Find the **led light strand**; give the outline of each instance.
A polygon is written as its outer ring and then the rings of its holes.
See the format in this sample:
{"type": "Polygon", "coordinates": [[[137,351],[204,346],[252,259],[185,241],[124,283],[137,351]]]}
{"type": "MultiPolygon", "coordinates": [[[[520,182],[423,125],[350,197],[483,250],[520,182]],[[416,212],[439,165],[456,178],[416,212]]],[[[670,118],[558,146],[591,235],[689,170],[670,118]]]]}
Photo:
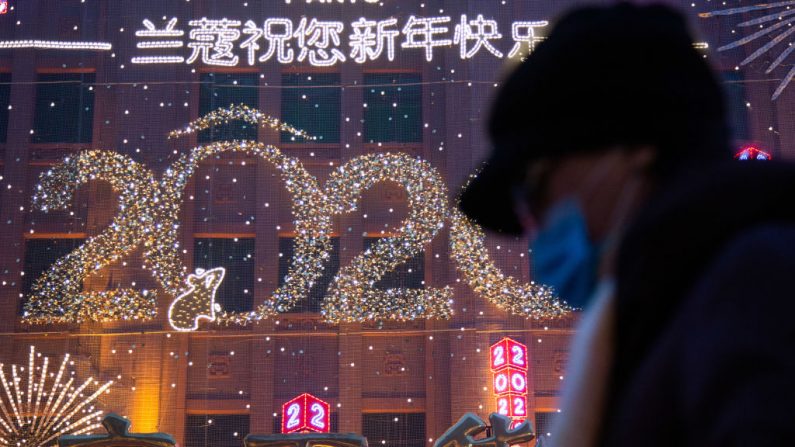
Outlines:
{"type": "Polygon", "coordinates": [[[473,290],[501,309],[514,314],[535,319],[561,317],[573,310],[556,297],[551,288],[536,284],[522,285],[515,279],[502,273],[493,263],[485,246],[485,236],[482,230],[463,215],[456,207],[450,211],[450,239],[451,255],[458,270],[473,290]]]}
{"type": "Polygon", "coordinates": [[[0,41],[0,49],[45,49],[68,50],[108,51],[112,49],[112,44],[104,42],[90,42],[68,41],[25,40],[14,40],[10,41],[0,41]]]}
{"type": "Polygon", "coordinates": [[[244,104],[234,105],[227,108],[220,108],[209,113],[200,118],[189,123],[185,128],[174,130],[169,133],[169,139],[175,139],[207,129],[214,126],[225,124],[234,120],[241,120],[250,124],[262,127],[286,132],[310,140],[314,140],[317,138],[311,136],[305,131],[296,128],[276,118],[261,112],[244,104]]]}

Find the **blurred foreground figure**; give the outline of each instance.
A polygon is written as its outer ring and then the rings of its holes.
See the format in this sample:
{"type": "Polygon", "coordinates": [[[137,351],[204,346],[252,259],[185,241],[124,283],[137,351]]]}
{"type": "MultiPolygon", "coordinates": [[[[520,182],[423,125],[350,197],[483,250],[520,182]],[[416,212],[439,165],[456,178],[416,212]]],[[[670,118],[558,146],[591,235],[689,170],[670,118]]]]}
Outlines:
{"type": "Polygon", "coordinates": [[[515,235],[531,230],[535,280],[556,287],[562,299],[586,309],[572,349],[560,418],[549,442],[554,446],[778,446],[795,444],[795,300],[795,168],[782,162],[733,162],[721,90],[703,57],[694,48],[683,18],[665,6],[619,6],[579,9],[562,18],[551,34],[506,81],[495,103],[488,128],[494,147],[487,164],[462,195],[461,207],[467,215],[491,230],[515,235]]]}

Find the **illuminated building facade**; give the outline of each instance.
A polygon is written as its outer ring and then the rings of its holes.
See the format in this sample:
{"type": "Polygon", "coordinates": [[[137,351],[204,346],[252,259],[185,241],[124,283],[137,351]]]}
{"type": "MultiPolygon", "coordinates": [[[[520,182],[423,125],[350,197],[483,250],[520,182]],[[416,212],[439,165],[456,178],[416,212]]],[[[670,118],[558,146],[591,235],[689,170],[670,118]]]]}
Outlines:
{"type": "MultiPolygon", "coordinates": [[[[448,320],[325,322],[320,310],[335,275],[383,238],[393,236],[408,212],[407,192],[395,182],[382,182],[363,192],[356,210],[332,217],[330,248],[323,273],[290,311],[247,326],[201,323],[197,332],[177,333],[167,322],[169,299],[160,297],[155,320],[72,324],[26,325],[19,320],[34,282],[57,261],[106,229],[118,210],[117,197],[106,182],[91,181],[77,190],[68,209],[45,212],[30,205],[40,177],[69,155],[88,148],[107,149],[126,155],[160,176],[179,155],[198,145],[240,138],[276,146],[324,184],[335,169],[358,156],[391,152],[423,159],[437,170],[447,186],[449,203],[489,149],[483,130],[490,100],[506,70],[543,39],[555,17],[574,2],[500,0],[341,2],[209,0],[116,2],[111,0],[9,1],[9,12],[0,16],[0,139],[3,172],[0,205],[0,323],[4,337],[0,360],[24,359],[32,344],[52,357],[71,351],[78,371],[115,382],[110,393],[99,398],[104,407],[129,417],[136,432],[165,431],[186,447],[239,445],[245,434],[280,432],[282,404],[305,391],[331,404],[331,431],[364,433],[372,445],[427,446],[467,410],[486,415],[496,410],[488,348],[506,335],[527,345],[527,416],[542,434],[554,412],[568,357],[567,345],[576,316],[539,321],[505,313],[472,291],[450,257],[448,223],[417,253],[373,285],[375,290],[451,288],[454,315],[448,320]],[[242,103],[306,131],[314,140],[235,121],[174,140],[167,134],[216,109],[242,103]]],[[[226,273],[215,295],[225,311],[250,312],[283,285],[296,252],[293,202],[277,169],[257,157],[227,153],[202,162],[187,185],[179,215],[179,254],[188,271],[223,267],[226,273]]],[[[715,54],[712,49],[727,41],[726,22],[692,17],[711,48],[705,51],[725,79],[737,143],[752,143],[777,157],[792,157],[795,127],[787,118],[795,93],[788,89],[772,101],[777,82],[745,83],[746,77],[762,77],[759,72],[734,69],[751,49],[715,54]]],[[[145,269],[140,247],[81,280],[84,293],[117,289],[156,290],[159,284],[145,269]]],[[[527,240],[488,235],[485,244],[498,267],[524,284],[532,280],[527,240]]],[[[689,12],[710,10],[708,3],[672,2],[689,12]]]]}

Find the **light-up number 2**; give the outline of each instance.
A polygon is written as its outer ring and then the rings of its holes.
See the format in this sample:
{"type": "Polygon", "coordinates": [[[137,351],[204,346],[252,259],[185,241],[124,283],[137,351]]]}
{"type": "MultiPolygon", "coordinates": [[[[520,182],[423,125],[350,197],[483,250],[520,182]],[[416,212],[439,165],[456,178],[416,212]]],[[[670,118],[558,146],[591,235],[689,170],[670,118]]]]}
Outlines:
{"type": "Polygon", "coordinates": [[[502,398],[498,400],[498,413],[503,415],[507,415],[509,414],[508,407],[508,400],[504,398],[502,398]]]}
{"type": "Polygon", "coordinates": [[[513,364],[519,366],[525,366],[524,355],[524,351],[521,346],[514,345],[511,349],[513,356],[513,364]]]}
{"type": "Polygon", "coordinates": [[[310,424],[319,429],[325,429],[325,410],[321,404],[317,403],[313,403],[310,408],[310,411],[313,415],[310,421],[310,424]]]}
{"type": "MultiPolygon", "coordinates": [[[[83,282],[88,276],[127,255],[140,246],[147,247],[152,218],[148,213],[149,208],[140,204],[158,204],[158,188],[151,171],[125,155],[110,151],[90,150],[65,159],[64,163],[43,174],[33,198],[34,207],[46,212],[50,209],[65,209],[70,203],[74,193],[80,185],[93,181],[107,181],[119,196],[118,211],[111,224],[99,234],[88,239],[86,243],[59,259],[34,282],[31,295],[25,305],[26,321],[108,321],[120,319],[152,318],[156,312],[155,294],[128,289],[95,292],[82,290],[83,282]],[[115,305],[126,301],[127,306],[115,305]]],[[[144,266],[162,283],[164,278],[159,275],[157,266],[144,255],[144,266]]]]}
{"type": "Polygon", "coordinates": [[[493,365],[495,368],[505,363],[504,352],[504,348],[501,346],[497,346],[493,351],[493,365]]]}
{"type": "Polygon", "coordinates": [[[329,288],[328,295],[324,300],[322,313],[329,321],[390,320],[411,320],[419,317],[448,315],[452,313],[451,303],[452,291],[449,287],[416,289],[400,288],[378,290],[374,285],[386,274],[422,252],[422,247],[430,242],[439,232],[445,219],[446,201],[446,190],[439,174],[427,163],[404,154],[383,153],[358,157],[341,166],[330,175],[324,189],[330,209],[336,214],[351,212],[356,209],[364,191],[378,183],[390,181],[400,184],[408,192],[409,212],[407,217],[391,237],[383,237],[371,247],[353,259],[349,265],[342,267],[329,288]]]}
{"type": "Polygon", "coordinates": [[[523,396],[513,398],[513,416],[521,416],[526,415],[525,404],[525,400],[523,396]]]}
{"type": "Polygon", "coordinates": [[[300,424],[300,403],[294,403],[287,408],[288,419],[286,423],[287,428],[294,428],[300,424]]]}

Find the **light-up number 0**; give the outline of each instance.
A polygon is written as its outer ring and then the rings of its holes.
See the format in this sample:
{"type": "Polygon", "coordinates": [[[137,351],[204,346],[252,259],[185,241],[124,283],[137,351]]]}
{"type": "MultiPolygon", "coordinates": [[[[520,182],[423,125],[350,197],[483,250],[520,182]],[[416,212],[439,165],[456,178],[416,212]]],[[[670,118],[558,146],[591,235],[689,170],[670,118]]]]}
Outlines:
{"type": "Polygon", "coordinates": [[[301,408],[299,403],[294,403],[287,408],[287,412],[288,418],[286,425],[288,429],[292,429],[300,424],[300,416],[301,408]]]}
{"type": "Polygon", "coordinates": [[[310,407],[310,411],[313,415],[309,423],[318,429],[323,430],[326,428],[325,423],[325,419],[326,415],[325,408],[321,404],[317,403],[313,403],[310,407]]]}

